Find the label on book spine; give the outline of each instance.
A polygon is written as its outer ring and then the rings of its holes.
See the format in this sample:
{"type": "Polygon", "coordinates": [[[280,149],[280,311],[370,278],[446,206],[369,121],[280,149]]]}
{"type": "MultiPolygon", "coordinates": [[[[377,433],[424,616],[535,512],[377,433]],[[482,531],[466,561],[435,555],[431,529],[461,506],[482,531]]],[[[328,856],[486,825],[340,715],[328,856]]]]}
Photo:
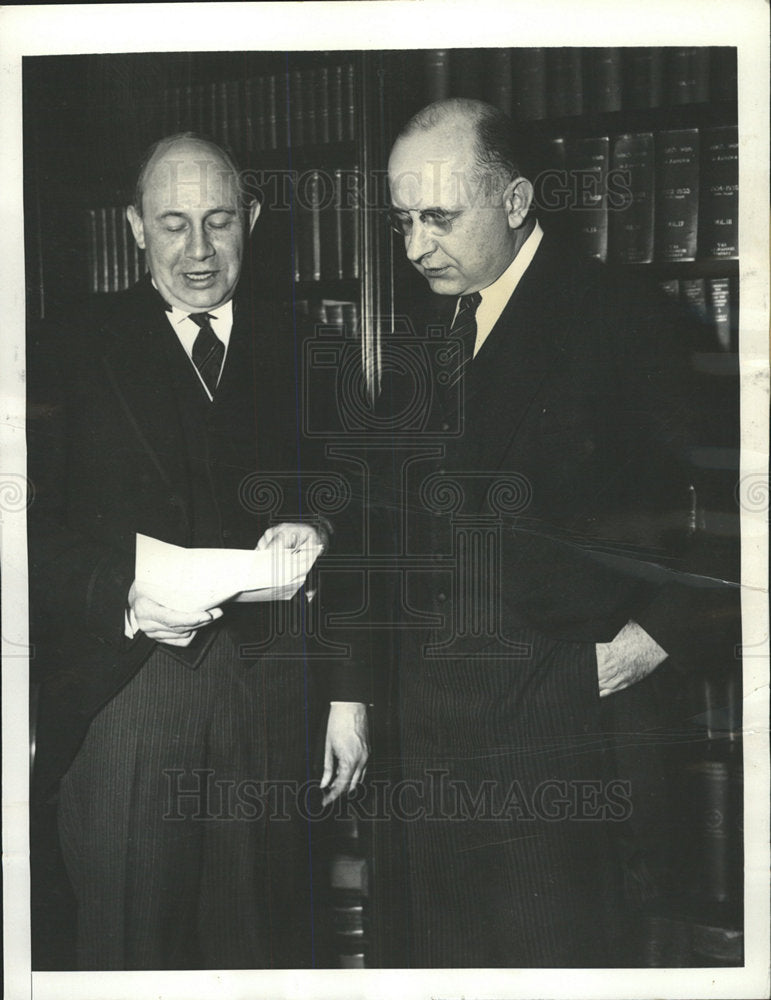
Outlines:
{"type": "Polygon", "coordinates": [[[683,129],[657,133],[655,140],[656,145],[655,238],[655,257],[660,261],[694,260],[696,256],[697,246],[699,168],[699,133],[697,129],[683,129]]]}
{"type": "Polygon", "coordinates": [[[609,167],[609,137],[599,137],[574,141],[570,148],[570,189],[572,200],[572,215],[576,225],[576,233],[580,250],[586,256],[606,261],[608,248],[608,223],[607,178],[609,167]]]}
{"type": "Polygon", "coordinates": [[[609,177],[608,201],[610,222],[609,241],[609,256],[616,261],[626,263],[650,263],[653,258],[653,206],[654,150],[652,133],[638,133],[618,136],[614,139],[609,177]]]}
{"type": "Polygon", "coordinates": [[[736,126],[726,126],[703,130],[702,136],[700,229],[699,234],[699,256],[706,257],[732,258],[738,256],[738,131],[736,126]]]}
{"type": "Polygon", "coordinates": [[[717,346],[719,350],[728,352],[736,349],[733,336],[731,283],[728,277],[714,278],[709,280],[709,292],[712,318],[717,346]]]}
{"type": "Polygon", "coordinates": [[[668,104],[680,105],[707,101],[709,94],[709,49],[705,47],[675,47],[667,50],[666,77],[666,96],[668,104]]]}

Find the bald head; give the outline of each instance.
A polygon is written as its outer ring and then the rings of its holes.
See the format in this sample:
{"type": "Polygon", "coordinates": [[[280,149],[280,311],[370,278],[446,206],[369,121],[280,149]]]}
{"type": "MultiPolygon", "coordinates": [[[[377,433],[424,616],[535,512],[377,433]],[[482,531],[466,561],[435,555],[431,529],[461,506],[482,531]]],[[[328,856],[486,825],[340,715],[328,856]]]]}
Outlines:
{"type": "Polygon", "coordinates": [[[185,132],[162,140],[149,150],[139,174],[136,202],[127,213],[137,243],[145,251],[152,278],[164,298],[172,305],[189,312],[198,312],[217,307],[232,298],[240,274],[246,235],[252,228],[259,212],[257,203],[245,206],[241,197],[238,170],[231,156],[213,142],[185,132]]]}
{"type": "Polygon", "coordinates": [[[431,104],[411,118],[396,140],[389,161],[389,184],[395,224],[404,237],[407,257],[439,294],[459,295],[484,289],[495,281],[509,265],[534,226],[529,214],[533,193],[532,185],[521,173],[513,155],[514,141],[509,120],[493,107],[477,101],[452,99],[431,104]]]}

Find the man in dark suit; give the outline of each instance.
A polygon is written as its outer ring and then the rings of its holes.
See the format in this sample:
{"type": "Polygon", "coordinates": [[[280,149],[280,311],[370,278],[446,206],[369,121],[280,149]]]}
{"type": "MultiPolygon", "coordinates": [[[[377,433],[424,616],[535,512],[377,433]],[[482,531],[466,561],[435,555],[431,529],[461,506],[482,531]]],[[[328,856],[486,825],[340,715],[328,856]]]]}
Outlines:
{"type": "Polygon", "coordinates": [[[581,966],[611,963],[618,881],[607,831],[635,810],[634,791],[615,770],[605,748],[600,700],[647,678],[667,657],[687,657],[701,628],[693,609],[710,607],[665,564],[673,540],[686,535],[690,480],[683,457],[688,438],[687,340],[663,305],[652,306],[631,278],[610,280],[601,264],[573,260],[562,245],[545,235],[533,212],[533,188],[509,119],[482,102],[452,99],[425,107],[402,129],[388,161],[393,226],[403,239],[407,258],[437,295],[420,320],[413,307],[408,311],[432,371],[416,393],[415,366],[394,364],[385,376],[381,405],[410,420],[395,420],[390,471],[380,471],[387,509],[402,511],[394,523],[394,550],[409,559],[398,615],[398,696],[403,774],[417,798],[406,808],[402,832],[410,913],[407,964],[418,966],[581,966]],[[403,396],[399,373],[409,370],[410,380],[403,396]],[[416,412],[425,418],[414,435],[416,412]]]}
{"type": "MultiPolygon", "coordinates": [[[[299,967],[314,964],[302,785],[315,774],[312,690],[316,668],[304,658],[304,620],[325,597],[302,590],[291,600],[253,603],[260,595],[247,593],[203,612],[164,607],[135,580],[135,542],[138,532],[183,547],[290,550],[328,540],[332,527],[307,506],[306,486],[318,468],[304,450],[296,394],[298,356],[291,314],[261,299],[260,289],[240,279],[260,205],[242,191],[236,164],[222,148],[189,133],[162,139],[146,154],[128,216],[136,241],[145,252],[150,274],[139,284],[59,326],[53,339],[30,344],[30,477],[36,492],[30,515],[30,578],[41,693],[34,785],[42,843],[56,807],[61,851],[77,904],[77,965],[83,969],[299,967]]],[[[323,788],[328,801],[357,786],[367,757],[366,680],[350,659],[330,668],[323,788]]]]}

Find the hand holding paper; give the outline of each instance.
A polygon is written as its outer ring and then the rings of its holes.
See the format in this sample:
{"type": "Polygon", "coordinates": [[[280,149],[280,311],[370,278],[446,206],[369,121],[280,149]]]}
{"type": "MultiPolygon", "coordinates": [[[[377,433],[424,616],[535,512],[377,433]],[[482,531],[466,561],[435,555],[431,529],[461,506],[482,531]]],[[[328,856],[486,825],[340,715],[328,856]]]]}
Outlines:
{"type": "Polygon", "coordinates": [[[310,569],[323,548],[313,527],[305,525],[278,525],[266,532],[255,550],[225,549],[188,549],[138,534],[136,548],[136,574],[132,594],[152,603],[142,606],[143,619],[153,631],[152,637],[179,645],[188,644],[196,630],[220,615],[219,606],[228,601],[269,601],[290,599],[301,587],[310,569]]]}

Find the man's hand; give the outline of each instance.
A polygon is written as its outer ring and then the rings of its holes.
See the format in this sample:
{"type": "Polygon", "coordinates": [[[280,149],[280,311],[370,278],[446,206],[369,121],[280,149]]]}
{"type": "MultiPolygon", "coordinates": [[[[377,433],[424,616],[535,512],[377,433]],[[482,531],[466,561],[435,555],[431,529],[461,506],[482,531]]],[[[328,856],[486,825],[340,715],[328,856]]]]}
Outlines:
{"type": "Polygon", "coordinates": [[[153,640],[171,645],[184,646],[188,644],[193,635],[198,629],[210,624],[222,616],[223,610],[219,608],[199,612],[181,611],[167,608],[139,592],[134,581],[129,591],[128,602],[131,623],[153,640]]]}
{"type": "Polygon", "coordinates": [[[274,545],[280,546],[287,549],[299,549],[308,544],[319,545],[326,547],[328,540],[326,531],[320,526],[308,523],[281,523],[281,524],[269,527],[258,541],[256,548],[260,551],[274,545]]]}
{"type": "Polygon", "coordinates": [[[629,621],[611,642],[596,644],[598,667],[598,678],[600,697],[605,697],[624,689],[642,680],[666,659],[667,654],[649,634],[634,621],[629,621]]]}
{"type": "Polygon", "coordinates": [[[326,735],[324,769],[320,787],[327,790],[322,801],[326,805],[338,798],[342,793],[353,791],[365,774],[365,767],[369,754],[367,713],[365,705],[358,703],[338,703],[331,705],[326,735]]]}

